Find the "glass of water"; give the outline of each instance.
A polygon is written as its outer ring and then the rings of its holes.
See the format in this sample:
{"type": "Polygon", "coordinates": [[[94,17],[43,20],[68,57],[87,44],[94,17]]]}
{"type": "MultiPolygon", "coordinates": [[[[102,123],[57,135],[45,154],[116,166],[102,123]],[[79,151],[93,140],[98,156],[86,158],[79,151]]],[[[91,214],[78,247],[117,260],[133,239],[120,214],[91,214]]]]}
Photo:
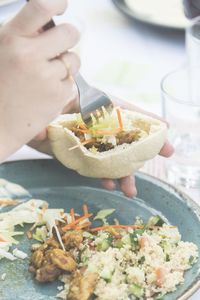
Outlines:
{"type": "MultiPolygon", "coordinates": [[[[169,134],[169,138],[175,149],[174,155],[166,162],[167,164],[166,170],[168,179],[171,183],[188,188],[200,188],[200,99],[192,99],[190,85],[190,76],[189,67],[184,67],[176,71],[172,72],[165,76],[161,83],[163,110],[163,114],[166,120],[170,123],[169,134]]],[[[195,71],[200,73],[200,68],[196,67],[193,71],[190,66],[190,71],[194,72],[195,71]]],[[[200,76],[198,79],[198,83],[200,86],[200,76]]]]}
{"type": "Polygon", "coordinates": [[[186,30],[186,46],[187,60],[189,76],[190,100],[194,103],[199,103],[200,95],[200,83],[198,79],[200,78],[200,17],[198,17],[191,20],[186,30]]]}

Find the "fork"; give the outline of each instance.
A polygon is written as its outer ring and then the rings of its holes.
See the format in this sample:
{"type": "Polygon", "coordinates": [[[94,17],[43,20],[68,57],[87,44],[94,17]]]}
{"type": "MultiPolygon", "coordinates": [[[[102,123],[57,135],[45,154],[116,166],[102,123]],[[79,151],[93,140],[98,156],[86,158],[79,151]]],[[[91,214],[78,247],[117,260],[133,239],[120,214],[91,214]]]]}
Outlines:
{"type": "MultiPolygon", "coordinates": [[[[113,104],[110,98],[103,92],[95,88],[90,86],[84,79],[81,75],[80,73],[77,73],[74,78],[75,82],[76,83],[79,95],[79,103],[80,111],[82,118],[84,122],[87,126],[91,126],[92,124],[92,114],[96,119],[98,123],[99,119],[99,118],[104,116],[103,109],[102,110],[103,106],[110,114],[113,108],[113,104]]],[[[48,30],[56,26],[54,21],[52,18],[43,28],[44,31],[48,30]]],[[[26,0],[27,2],[30,0],[26,0]]]]}
{"type": "Polygon", "coordinates": [[[74,78],[74,79],[76,83],[79,95],[79,101],[80,111],[82,118],[84,122],[88,127],[92,125],[92,115],[94,116],[98,123],[100,117],[104,117],[104,113],[103,108],[105,108],[108,113],[111,113],[113,109],[113,104],[110,98],[103,92],[89,85],[85,80],[80,73],[77,73],[74,78]]]}

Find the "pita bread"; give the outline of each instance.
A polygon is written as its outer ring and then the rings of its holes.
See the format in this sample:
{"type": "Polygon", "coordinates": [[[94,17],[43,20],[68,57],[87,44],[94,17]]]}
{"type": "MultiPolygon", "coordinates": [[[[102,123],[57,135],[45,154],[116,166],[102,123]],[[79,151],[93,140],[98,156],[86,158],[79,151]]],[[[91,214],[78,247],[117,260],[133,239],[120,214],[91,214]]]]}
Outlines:
{"type": "Polygon", "coordinates": [[[78,172],[79,174],[90,177],[103,178],[119,178],[130,175],[143,166],[146,161],[151,159],[159,153],[166,140],[167,132],[167,127],[165,123],[140,113],[126,110],[120,110],[124,118],[131,120],[133,125],[142,130],[147,130],[148,132],[145,137],[141,137],[138,141],[135,141],[130,144],[123,144],[114,147],[116,148],[103,152],[93,153],[82,145],[78,137],[70,130],[77,122],[77,114],[70,114],[61,116],[48,126],[48,136],[52,150],[56,158],[65,166],[78,172]],[[69,149],[77,145],[79,146],[72,150],[69,149]]]}

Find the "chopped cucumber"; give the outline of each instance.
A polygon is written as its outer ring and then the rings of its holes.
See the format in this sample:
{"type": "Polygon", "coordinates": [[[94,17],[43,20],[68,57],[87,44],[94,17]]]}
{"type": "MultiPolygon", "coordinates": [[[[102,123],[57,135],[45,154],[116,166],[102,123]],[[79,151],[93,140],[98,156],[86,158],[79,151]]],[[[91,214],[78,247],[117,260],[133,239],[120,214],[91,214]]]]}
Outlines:
{"type": "Polygon", "coordinates": [[[144,228],[142,229],[135,229],[133,233],[130,234],[131,241],[132,245],[137,246],[138,244],[138,236],[140,236],[144,233],[145,229],[144,228]]]}
{"type": "Polygon", "coordinates": [[[94,235],[93,235],[90,233],[86,231],[83,232],[83,237],[90,239],[94,239],[94,235]]]}
{"type": "Polygon", "coordinates": [[[100,275],[102,279],[103,278],[106,282],[111,282],[112,278],[112,271],[107,268],[104,268],[101,273],[100,275]]]}
{"type": "Polygon", "coordinates": [[[142,235],[144,233],[145,229],[146,228],[142,228],[140,229],[135,229],[133,233],[133,237],[137,237],[142,235]]]}
{"type": "Polygon", "coordinates": [[[154,215],[156,216],[152,216],[149,220],[147,224],[147,227],[157,226],[162,227],[165,222],[164,221],[159,215],[154,215]]]}
{"type": "Polygon", "coordinates": [[[139,264],[143,264],[145,261],[145,256],[142,256],[138,261],[139,264]]]}
{"type": "Polygon", "coordinates": [[[130,293],[139,298],[143,296],[144,294],[144,289],[139,285],[135,284],[131,284],[130,288],[129,286],[130,290],[130,293]]]}
{"type": "Polygon", "coordinates": [[[121,248],[122,248],[124,244],[123,243],[121,239],[119,239],[115,241],[114,246],[115,247],[120,249],[121,248]]]}
{"type": "Polygon", "coordinates": [[[111,243],[109,240],[103,240],[102,242],[97,244],[97,250],[100,251],[105,251],[110,247],[111,243]]]}
{"type": "Polygon", "coordinates": [[[166,254],[166,262],[170,261],[170,257],[169,254],[166,254]]]}
{"type": "Polygon", "coordinates": [[[128,245],[130,245],[131,247],[132,243],[130,234],[126,234],[128,235],[123,236],[121,240],[123,244],[128,245]]]}
{"type": "Polygon", "coordinates": [[[132,234],[130,234],[131,243],[133,246],[137,246],[138,244],[138,238],[136,234],[134,233],[132,234]]]}
{"type": "Polygon", "coordinates": [[[85,256],[82,256],[81,260],[83,264],[83,265],[87,265],[88,261],[89,261],[89,257],[85,256]]]}
{"type": "Polygon", "coordinates": [[[196,262],[196,258],[192,256],[190,256],[189,260],[189,264],[192,265],[196,262]]]}
{"type": "Polygon", "coordinates": [[[163,251],[166,256],[166,261],[169,261],[170,260],[171,246],[170,242],[166,240],[162,240],[160,243],[161,248],[162,246],[163,251]]]}

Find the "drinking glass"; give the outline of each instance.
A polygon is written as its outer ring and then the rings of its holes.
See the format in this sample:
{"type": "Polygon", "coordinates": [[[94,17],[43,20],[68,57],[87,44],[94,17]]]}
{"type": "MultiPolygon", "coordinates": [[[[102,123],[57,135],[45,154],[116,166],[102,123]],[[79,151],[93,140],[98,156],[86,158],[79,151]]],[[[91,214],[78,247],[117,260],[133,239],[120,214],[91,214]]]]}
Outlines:
{"type": "MultiPolygon", "coordinates": [[[[163,115],[170,125],[169,132],[169,138],[175,149],[175,152],[171,159],[166,160],[166,169],[168,180],[175,185],[180,185],[187,188],[200,188],[200,99],[196,99],[197,101],[191,101],[190,78],[190,74],[188,66],[187,66],[166,75],[163,79],[161,83],[163,110],[163,115]]],[[[200,67],[194,67],[195,69],[190,67],[190,71],[200,72],[200,67]]],[[[200,76],[198,79],[200,85],[200,76]]]]}
{"type": "Polygon", "coordinates": [[[186,30],[186,49],[187,59],[189,78],[190,98],[191,102],[196,103],[200,103],[200,84],[199,80],[200,76],[200,17],[198,17],[191,20],[186,30]]]}

